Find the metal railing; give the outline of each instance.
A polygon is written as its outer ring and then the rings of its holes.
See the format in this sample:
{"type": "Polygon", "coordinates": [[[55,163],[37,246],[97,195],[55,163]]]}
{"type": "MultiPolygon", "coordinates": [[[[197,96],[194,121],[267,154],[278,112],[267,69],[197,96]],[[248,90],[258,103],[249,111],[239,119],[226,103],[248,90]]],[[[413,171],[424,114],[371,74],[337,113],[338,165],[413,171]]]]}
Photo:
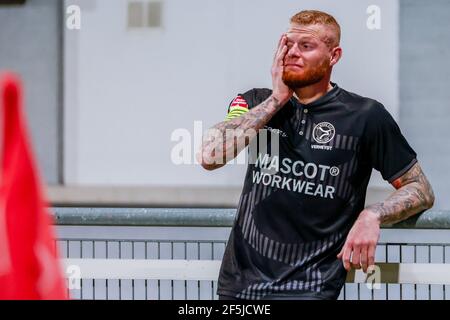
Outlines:
{"type": "MultiPolygon", "coordinates": [[[[67,259],[121,259],[129,261],[140,260],[194,260],[221,261],[230,229],[235,219],[235,209],[191,209],[121,208],[54,208],[55,221],[58,226],[59,236],[58,242],[61,255],[67,259]]],[[[428,211],[398,225],[384,228],[376,253],[376,261],[380,263],[448,263],[450,256],[450,213],[443,211],[428,211]]],[[[116,279],[101,279],[97,276],[93,279],[82,279],[79,287],[71,290],[71,296],[77,299],[216,299],[217,282],[205,280],[116,279]]],[[[339,298],[347,300],[366,299],[450,299],[450,287],[444,284],[382,284],[380,289],[369,290],[365,284],[357,283],[347,283],[343,289],[339,298]]]]}
{"type": "MultiPolygon", "coordinates": [[[[236,209],[190,208],[74,208],[54,208],[55,224],[60,225],[106,226],[163,226],[186,227],[232,227],[236,213],[236,209]]],[[[382,226],[385,228],[394,227],[400,229],[450,229],[450,211],[429,210],[393,226],[382,226]]]]}

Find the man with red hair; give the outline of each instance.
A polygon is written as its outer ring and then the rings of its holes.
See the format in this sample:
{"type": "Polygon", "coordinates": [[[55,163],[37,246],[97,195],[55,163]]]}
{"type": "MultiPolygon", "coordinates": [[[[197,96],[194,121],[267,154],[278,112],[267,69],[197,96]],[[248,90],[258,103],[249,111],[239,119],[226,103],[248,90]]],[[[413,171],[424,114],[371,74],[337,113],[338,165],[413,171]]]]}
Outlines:
{"type": "Polygon", "coordinates": [[[222,167],[254,140],[260,140],[260,133],[266,129],[273,133],[262,150],[258,150],[254,161],[249,163],[235,220],[224,255],[218,282],[219,299],[301,299],[310,300],[337,299],[351,267],[365,271],[373,264],[381,224],[394,224],[431,207],[434,201],[433,191],[417,160],[417,155],[405,139],[395,121],[381,103],[345,90],[331,81],[332,70],[342,56],[340,44],[340,26],[332,16],[323,12],[311,10],[300,12],[292,17],[288,31],[280,37],[272,68],[272,89],[255,88],[237,96],[229,105],[227,119],[211,128],[205,136],[197,158],[205,169],[212,170],[222,167]],[[383,202],[364,207],[367,187],[373,167],[380,172],[384,178],[397,189],[383,202]]]}

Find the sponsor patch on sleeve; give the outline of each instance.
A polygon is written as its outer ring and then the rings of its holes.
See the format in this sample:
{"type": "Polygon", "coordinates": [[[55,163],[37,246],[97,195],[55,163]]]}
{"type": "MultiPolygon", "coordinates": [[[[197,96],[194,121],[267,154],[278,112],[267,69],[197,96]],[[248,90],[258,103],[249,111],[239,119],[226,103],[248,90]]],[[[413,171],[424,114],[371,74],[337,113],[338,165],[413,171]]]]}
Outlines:
{"type": "Polygon", "coordinates": [[[242,115],[249,111],[249,108],[246,100],[241,96],[237,96],[231,103],[229,109],[229,111],[225,120],[227,121],[233,119],[242,115]]]}

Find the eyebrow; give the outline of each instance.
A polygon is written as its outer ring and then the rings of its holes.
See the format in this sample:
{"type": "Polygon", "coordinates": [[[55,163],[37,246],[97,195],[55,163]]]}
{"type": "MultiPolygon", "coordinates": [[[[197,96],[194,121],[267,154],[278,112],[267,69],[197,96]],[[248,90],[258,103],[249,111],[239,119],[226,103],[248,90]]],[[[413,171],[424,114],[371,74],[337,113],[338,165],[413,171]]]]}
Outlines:
{"type": "Polygon", "coordinates": [[[298,41],[295,41],[291,39],[288,36],[287,40],[291,42],[304,42],[311,41],[315,40],[315,38],[310,36],[305,36],[301,37],[298,41]]]}

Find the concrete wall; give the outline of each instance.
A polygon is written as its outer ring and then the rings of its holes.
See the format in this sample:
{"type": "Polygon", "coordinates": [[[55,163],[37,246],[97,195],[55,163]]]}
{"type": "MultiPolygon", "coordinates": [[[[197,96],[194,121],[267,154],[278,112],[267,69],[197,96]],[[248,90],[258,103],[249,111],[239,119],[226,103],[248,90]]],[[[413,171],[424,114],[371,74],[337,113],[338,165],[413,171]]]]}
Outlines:
{"type": "Polygon", "coordinates": [[[430,179],[435,191],[437,200],[435,207],[441,209],[450,209],[450,172],[449,168],[450,160],[450,144],[447,129],[450,122],[450,110],[449,106],[450,96],[450,65],[447,60],[450,55],[450,30],[449,26],[450,16],[450,2],[445,0],[426,1],[418,0],[401,0],[400,6],[400,123],[411,143],[418,153],[419,160],[425,172],[430,179]]]}
{"type": "Polygon", "coordinates": [[[62,3],[58,0],[27,0],[26,5],[16,6],[0,6],[0,70],[8,70],[13,71],[20,75],[25,85],[25,103],[28,121],[30,126],[35,149],[41,169],[48,183],[55,184],[61,182],[60,168],[61,160],[61,150],[60,145],[62,137],[60,124],[62,93],[61,72],[62,46],[62,31],[60,25],[62,3]]]}

